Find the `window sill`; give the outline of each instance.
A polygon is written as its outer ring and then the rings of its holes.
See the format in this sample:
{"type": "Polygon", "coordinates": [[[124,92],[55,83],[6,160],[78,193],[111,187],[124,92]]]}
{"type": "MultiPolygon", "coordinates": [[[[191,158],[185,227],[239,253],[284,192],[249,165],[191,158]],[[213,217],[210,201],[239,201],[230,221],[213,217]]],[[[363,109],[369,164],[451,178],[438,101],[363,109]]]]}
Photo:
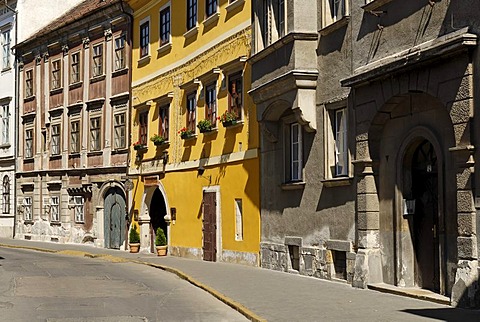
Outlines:
{"type": "Polygon", "coordinates": [[[103,151],[99,150],[101,151],[91,151],[87,153],[87,156],[98,156],[103,155],[103,151]]]}
{"type": "MultiPolygon", "coordinates": [[[[24,222],[22,223],[27,224],[32,224],[35,222],[31,219],[24,219],[24,222]]],[[[30,235],[29,237],[31,237],[30,235]]]]}
{"type": "Polygon", "coordinates": [[[4,143],[6,144],[1,144],[0,147],[0,149],[7,149],[11,147],[11,144],[9,143],[4,143]]]}
{"type": "Polygon", "coordinates": [[[61,226],[61,222],[59,221],[51,221],[50,224],[52,226],[61,226]]]}
{"type": "Polygon", "coordinates": [[[128,73],[128,69],[129,68],[125,67],[124,68],[116,70],[112,72],[112,77],[115,77],[126,74],[128,73]]]}
{"type": "Polygon", "coordinates": [[[57,160],[62,158],[62,155],[60,154],[54,154],[56,155],[52,155],[48,158],[51,160],[57,160]]]}
{"type": "Polygon", "coordinates": [[[337,178],[333,178],[320,181],[327,187],[331,187],[346,186],[351,185],[353,181],[353,177],[335,177],[337,178]]]}
{"type": "Polygon", "coordinates": [[[204,27],[208,27],[209,26],[217,23],[219,19],[220,15],[220,13],[219,12],[215,12],[207,18],[205,19],[203,23],[204,27]]]}
{"type": "Polygon", "coordinates": [[[142,57],[137,61],[138,65],[141,65],[149,63],[151,59],[151,55],[147,55],[143,57],[142,57]]]}
{"type": "Polygon", "coordinates": [[[54,95],[59,94],[63,92],[63,87],[58,87],[60,88],[51,89],[50,91],[50,95],[54,95]]]}
{"type": "Polygon", "coordinates": [[[318,32],[323,36],[325,36],[337,30],[346,25],[347,25],[350,20],[350,16],[348,15],[344,16],[341,19],[326,26],[320,30],[318,32]]]}
{"type": "Polygon", "coordinates": [[[1,72],[4,73],[8,72],[8,71],[12,70],[12,67],[10,66],[7,67],[2,69],[1,72]]]}
{"type": "Polygon", "coordinates": [[[226,6],[226,11],[229,12],[230,12],[241,6],[245,3],[245,0],[236,0],[226,6]]]}
{"type": "Polygon", "coordinates": [[[80,152],[72,152],[69,154],[69,158],[77,158],[81,156],[80,152]]]}
{"type": "Polygon", "coordinates": [[[223,127],[227,129],[232,129],[236,128],[241,127],[244,125],[244,121],[242,120],[238,120],[234,123],[222,122],[223,127]]]}
{"type": "Polygon", "coordinates": [[[172,46],[172,43],[170,42],[166,43],[165,43],[161,45],[160,46],[157,50],[158,55],[159,54],[163,54],[168,51],[171,50],[172,46]]]}
{"type": "Polygon", "coordinates": [[[119,148],[112,150],[112,154],[118,154],[127,153],[128,151],[128,149],[126,148],[119,148]]]}
{"type": "Polygon", "coordinates": [[[69,90],[72,90],[80,87],[84,84],[83,83],[82,81],[78,81],[78,82],[73,83],[69,85],[69,90]]]}
{"type": "Polygon", "coordinates": [[[90,84],[101,81],[103,81],[106,77],[105,75],[101,75],[99,76],[95,76],[90,79],[90,84]]]}
{"type": "Polygon", "coordinates": [[[393,0],[374,0],[369,3],[361,7],[364,11],[369,12],[371,12],[376,9],[392,1],[393,0]]]}
{"type": "Polygon", "coordinates": [[[25,162],[23,163],[33,163],[34,161],[34,157],[25,157],[23,161],[25,162]]]}
{"type": "Polygon", "coordinates": [[[85,221],[75,221],[75,224],[85,224],[85,221]]]}
{"type": "Polygon", "coordinates": [[[32,95],[24,98],[24,102],[34,101],[33,100],[35,99],[35,95],[32,95]]]}
{"type": "Polygon", "coordinates": [[[199,30],[199,28],[200,27],[196,26],[192,28],[183,34],[184,38],[186,38],[187,39],[197,35],[199,30]]]}
{"type": "Polygon", "coordinates": [[[200,134],[201,132],[204,136],[208,136],[214,134],[218,132],[218,128],[212,128],[211,130],[205,131],[200,130],[200,134]]]}
{"type": "Polygon", "coordinates": [[[193,134],[187,137],[182,138],[182,137],[180,138],[184,141],[191,141],[197,139],[197,134],[193,134]]]}
{"type": "Polygon", "coordinates": [[[304,181],[300,181],[296,182],[291,182],[283,183],[281,186],[282,190],[288,191],[291,190],[299,190],[304,189],[304,188],[306,184],[304,181]]]}

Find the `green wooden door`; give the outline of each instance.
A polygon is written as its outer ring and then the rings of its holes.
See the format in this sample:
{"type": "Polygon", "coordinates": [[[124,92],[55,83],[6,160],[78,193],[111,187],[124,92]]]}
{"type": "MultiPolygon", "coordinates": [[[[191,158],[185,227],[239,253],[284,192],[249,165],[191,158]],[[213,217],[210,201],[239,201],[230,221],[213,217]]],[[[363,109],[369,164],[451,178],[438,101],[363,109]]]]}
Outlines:
{"type": "Polygon", "coordinates": [[[111,188],[107,193],[105,197],[104,208],[104,225],[105,247],[119,249],[125,239],[125,222],[126,206],[124,194],[120,188],[111,188]]]}

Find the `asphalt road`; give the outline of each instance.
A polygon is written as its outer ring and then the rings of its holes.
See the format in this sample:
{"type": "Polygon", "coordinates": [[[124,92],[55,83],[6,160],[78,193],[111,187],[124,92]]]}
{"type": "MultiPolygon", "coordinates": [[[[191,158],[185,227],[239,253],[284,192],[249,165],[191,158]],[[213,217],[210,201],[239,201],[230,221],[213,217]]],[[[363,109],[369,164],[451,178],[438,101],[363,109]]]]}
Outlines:
{"type": "Polygon", "coordinates": [[[88,321],[99,322],[170,321],[246,321],[245,317],[204,291],[197,288],[174,275],[155,268],[142,265],[44,253],[18,249],[0,248],[0,321],[54,321],[71,322],[88,321]]]}

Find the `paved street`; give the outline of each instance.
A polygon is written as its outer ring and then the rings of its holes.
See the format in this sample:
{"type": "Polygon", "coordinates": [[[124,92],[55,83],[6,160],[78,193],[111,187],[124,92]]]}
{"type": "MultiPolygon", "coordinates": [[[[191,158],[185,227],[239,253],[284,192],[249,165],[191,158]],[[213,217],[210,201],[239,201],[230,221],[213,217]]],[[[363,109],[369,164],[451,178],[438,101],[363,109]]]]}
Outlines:
{"type": "Polygon", "coordinates": [[[148,266],[122,262],[118,263],[100,260],[14,249],[0,248],[0,321],[132,321],[246,321],[245,317],[201,289],[197,288],[174,275],[148,266]]]}
{"type": "MultiPolygon", "coordinates": [[[[90,257],[98,257],[107,260],[124,259],[147,265],[153,265],[173,272],[194,284],[204,288],[224,301],[237,308],[252,319],[275,321],[480,321],[480,311],[464,310],[420,300],[368,290],[356,289],[344,283],[334,282],[239,265],[222,263],[213,263],[168,256],[163,259],[150,254],[131,254],[125,251],[109,250],[87,246],[55,244],[18,240],[0,239],[0,256],[6,250],[5,246],[16,247],[32,247],[45,251],[58,251],[90,257]]],[[[128,305],[122,300],[121,304],[138,310],[126,311],[135,316],[146,316],[141,310],[149,308],[151,305],[128,305]]],[[[70,261],[79,260],[88,263],[98,263],[98,260],[87,258],[64,257],[60,258],[70,261]]],[[[153,321],[177,321],[178,319],[166,319],[157,316],[153,321]]],[[[219,316],[209,321],[217,321],[223,319],[219,316]]],[[[188,316],[187,320],[195,320],[196,316],[188,316]]],[[[107,265],[120,266],[106,261],[107,265]]],[[[120,267],[131,267],[122,263],[120,267]]],[[[0,260],[0,264],[4,265],[5,260],[0,260]]]]}

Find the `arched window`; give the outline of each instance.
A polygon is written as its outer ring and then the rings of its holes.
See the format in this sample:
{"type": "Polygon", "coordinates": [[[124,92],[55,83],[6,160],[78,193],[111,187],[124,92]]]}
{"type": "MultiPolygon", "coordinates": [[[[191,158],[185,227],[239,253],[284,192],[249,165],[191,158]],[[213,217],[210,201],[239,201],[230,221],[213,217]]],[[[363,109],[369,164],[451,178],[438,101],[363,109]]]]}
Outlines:
{"type": "Polygon", "coordinates": [[[10,213],[10,180],[8,176],[4,176],[3,181],[3,199],[2,197],[3,205],[3,213],[6,214],[10,213]]]}

